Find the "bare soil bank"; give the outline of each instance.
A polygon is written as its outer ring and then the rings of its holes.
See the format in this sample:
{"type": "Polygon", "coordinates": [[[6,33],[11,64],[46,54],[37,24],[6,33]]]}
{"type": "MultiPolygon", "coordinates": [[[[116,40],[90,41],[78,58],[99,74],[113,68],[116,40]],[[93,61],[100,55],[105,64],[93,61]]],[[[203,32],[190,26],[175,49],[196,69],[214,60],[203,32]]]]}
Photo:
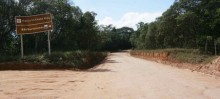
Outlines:
{"type": "Polygon", "coordinates": [[[153,61],[157,61],[155,62],[166,64],[171,66],[176,67],[183,69],[189,69],[193,71],[203,72],[203,73],[219,76],[220,78],[220,57],[219,57],[211,62],[212,63],[204,64],[195,64],[189,63],[178,61],[174,59],[171,59],[173,58],[168,56],[171,55],[167,52],[130,52],[130,56],[131,55],[135,57],[141,58],[153,61]]]}

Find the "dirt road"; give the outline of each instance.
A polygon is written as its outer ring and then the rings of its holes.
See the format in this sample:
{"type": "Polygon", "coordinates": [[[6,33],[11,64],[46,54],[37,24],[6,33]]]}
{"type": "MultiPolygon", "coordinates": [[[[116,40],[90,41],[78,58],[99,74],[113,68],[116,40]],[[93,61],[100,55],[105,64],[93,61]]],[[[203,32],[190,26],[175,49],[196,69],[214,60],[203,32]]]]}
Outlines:
{"type": "Polygon", "coordinates": [[[192,72],[188,70],[179,69],[161,64],[136,58],[129,56],[127,52],[121,53],[114,53],[110,55],[107,61],[96,68],[88,71],[83,71],[79,72],[66,70],[68,71],[0,71],[0,99],[219,99],[220,95],[220,78],[196,72],[192,72]]]}

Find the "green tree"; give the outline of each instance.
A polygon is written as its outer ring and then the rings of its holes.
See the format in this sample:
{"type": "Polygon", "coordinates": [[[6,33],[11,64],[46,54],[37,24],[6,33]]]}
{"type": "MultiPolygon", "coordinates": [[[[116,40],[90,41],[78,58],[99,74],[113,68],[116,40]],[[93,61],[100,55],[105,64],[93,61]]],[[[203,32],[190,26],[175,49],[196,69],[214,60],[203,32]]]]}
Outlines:
{"type": "Polygon", "coordinates": [[[0,3],[0,24],[1,22],[0,27],[0,53],[1,55],[10,54],[15,54],[17,48],[16,45],[18,42],[16,40],[17,36],[15,34],[15,26],[14,17],[18,15],[19,10],[18,3],[16,1],[12,0],[1,0],[0,3]]]}

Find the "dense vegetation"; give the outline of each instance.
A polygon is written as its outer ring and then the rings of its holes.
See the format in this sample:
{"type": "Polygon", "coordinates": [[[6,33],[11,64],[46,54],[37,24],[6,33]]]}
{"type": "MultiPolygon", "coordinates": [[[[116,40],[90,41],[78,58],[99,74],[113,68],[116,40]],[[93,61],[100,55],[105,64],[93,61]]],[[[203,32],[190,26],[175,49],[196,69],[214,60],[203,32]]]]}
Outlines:
{"type": "Polygon", "coordinates": [[[26,56],[22,59],[21,59],[18,57],[10,57],[12,56],[1,57],[0,61],[7,62],[3,64],[0,64],[0,70],[30,70],[28,69],[34,70],[53,69],[88,69],[93,67],[98,64],[99,64],[104,60],[107,55],[107,53],[103,52],[99,52],[81,51],[71,51],[67,52],[52,52],[50,56],[47,54],[30,55],[26,56]]]}
{"type": "MultiPolygon", "coordinates": [[[[96,12],[85,12],[84,14],[78,6],[74,6],[66,0],[59,0],[51,2],[52,1],[34,0],[19,0],[19,2],[16,0],[1,0],[0,3],[0,52],[1,56],[16,55],[20,54],[20,36],[15,33],[15,16],[24,16],[40,14],[46,13],[48,12],[53,14],[54,29],[51,34],[51,47],[52,51],[69,51],[78,50],[101,51],[107,51],[109,50],[114,51],[119,49],[123,49],[130,48],[131,46],[129,39],[134,30],[130,28],[126,27],[121,28],[117,29],[111,26],[101,26],[97,25],[97,21],[95,20],[96,12]]],[[[43,53],[47,52],[47,33],[39,33],[32,35],[24,35],[23,40],[24,38],[24,51],[25,55],[32,54],[36,54],[43,53]]]]}
{"type": "Polygon", "coordinates": [[[6,63],[8,65],[0,64],[0,70],[15,69],[55,69],[68,68],[87,69],[92,67],[104,60],[107,55],[106,51],[114,51],[131,48],[130,37],[134,31],[132,28],[125,27],[121,28],[116,28],[110,25],[108,26],[99,26],[95,20],[96,12],[82,12],[80,8],[72,4],[67,0],[5,0],[1,0],[0,3],[0,63],[6,63]],[[45,13],[51,13],[53,16],[53,26],[54,28],[51,34],[51,44],[52,54],[49,56],[47,53],[48,48],[47,45],[47,33],[40,33],[29,35],[23,35],[24,47],[24,54],[25,56],[22,60],[20,57],[20,36],[16,34],[15,20],[15,16],[27,16],[32,15],[43,14],[45,13]],[[31,65],[25,65],[22,63],[28,63],[33,64],[31,65]],[[34,64],[42,64],[39,66],[32,66],[34,64]],[[9,64],[12,63],[12,66],[9,64]]]}
{"type": "MultiPolygon", "coordinates": [[[[56,0],[52,1],[48,0],[0,0],[0,62],[9,61],[18,59],[20,52],[20,36],[16,34],[15,27],[15,16],[26,16],[47,13],[51,13],[53,16],[54,29],[51,34],[51,46],[52,52],[63,52],[63,55],[59,54],[61,58],[67,52],[71,52],[80,50],[83,52],[91,52],[114,51],[132,48],[144,50],[150,50],[172,48],[195,49],[199,49],[199,52],[211,54],[220,54],[220,0],[175,0],[173,5],[168,10],[164,12],[162,16],[157,18],[156,21],[149,23],[145,23],[141,22],[137,24],[137,30],[135,31],[131,28],[127,27],[117,28],[111,25],[105,26],[101,26],[97,24],[97,20],[95,20],[96,14],[95,12],[82,12],[80,8],[67,0],[56,0]]],[[[37,55],[47,53],[47,33],[39,33],[32,35],[24,35],[24,55],[37,55]]]]}
{"type": "Polygon", "coordinates": [[[174,4],[166,11],[154,22],[150,23],[146,23],[140,22],[138,25],[138,29],[132,37],[131,40],[135,48],[140,49],[153,49],[176,48],[184,48],[199,49],[204,52],[211,54],[219,54],[220,52],[220,1],[218,0],[175,0],[174,4]]]}

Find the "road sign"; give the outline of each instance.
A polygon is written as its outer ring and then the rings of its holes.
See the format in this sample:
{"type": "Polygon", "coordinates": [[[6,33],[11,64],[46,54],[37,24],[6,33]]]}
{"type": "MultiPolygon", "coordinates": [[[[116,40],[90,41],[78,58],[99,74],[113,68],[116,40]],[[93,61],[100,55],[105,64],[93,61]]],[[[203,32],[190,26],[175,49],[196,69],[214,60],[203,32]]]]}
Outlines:
{"type": "Polygon", "coordinates": [[[30,34],[43,32],[50,31],[53,29],[52,18],[51,14],[41,14],[41,15],[25,16],[17,16],[15,17],[16,29],[16,33],[19,34],[30,34]]]}
{"type": "Polygon", "coordinates": [[[25,16],[17,16],[15,17],[16,29],[16,33],[20,35],[21,41],[21,55],[22,59],[24,55],[23,44],[23,36],[21,35],[26,34],[30,34],[44,32],[48,31],[48,49],[49,55],[51,54],[50,41],[50,31],[54,29],[53,28],[52,18],[51,14],[39,14],[41,15],[25,16]]]}

